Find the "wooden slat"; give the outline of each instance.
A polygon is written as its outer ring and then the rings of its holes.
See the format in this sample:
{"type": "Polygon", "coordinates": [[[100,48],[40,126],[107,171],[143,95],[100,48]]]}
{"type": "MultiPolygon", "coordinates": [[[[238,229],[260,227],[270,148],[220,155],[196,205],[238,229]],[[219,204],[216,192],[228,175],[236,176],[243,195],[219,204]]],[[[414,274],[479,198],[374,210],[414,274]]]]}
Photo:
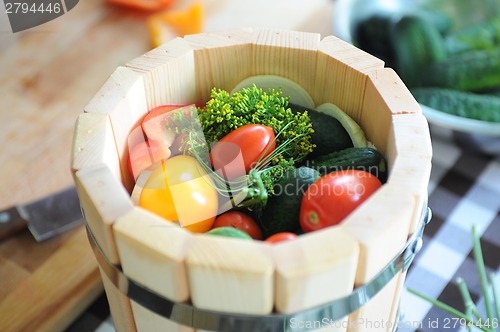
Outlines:
{"type": "Polygon", "coordinates": [[[316,55],[318,47],[320,43],[320,35],[316,33],[312,33],[275,29],[256,29],[254,33],[253,47],[254,75],[276,75],[285,77],[299,84],[310,94],[312,94],[316,81],[316,55]]]}
{"type": "Polygon", "coordinates": [[[193,51],[194,47],[185,40],[180,38],[176,38],[148,52],[143,55],[128,62],[126,66],[136,72],[143,74],[146,99],[148,110],[157,106],[167,104],[177,104],[179,105],[196,103],[196,91],[195,86],[196,78],[196,74],[193,51]]]}
{"type": "Polygon", "coordinates": [[[73,173],[81,169],[98,165],[106,165],[111,171],[117,180],[121,180],[120,162],[115,143],[112,127],[108,115],[103,114],[83,113],[78,116],[75,126],[71,158],[70,164],[73,173]]]}
{"type": "Polygon", "coordinates": [[[239,82],[253,73],[252,49],[252,43],[253,31],[250,29],[240,29],[235,31],[212,33],[206,33],[186,36],[185,39],[195,48],[194,55],[195,62],[197,99],[200,102],[206,102],[210,97],[210,92],[214,87],[230,91],[239,82]]]}
{"type": "Polygon", "coordinates": [[[122,181],[127,189],[131,191],[133,187],[133,181],[127,167],[128,147],[127,141],[129,132],[149,110],[146,101],[145,90],[142,75],[126,67],[118,67],[85,108],[85,112],[91,113],[104,114],[109,116],[113,130],[116,146],[120,160],[121,175],[122,181]]]}
{"type": "Polygon", "coordinates": [[[273,254],[276,264],[276,293],[275,306],[277,311],[283,313],[290,313],[313,307],[336,299],[349,294],[353,291],[359,253],[359,246],[356,241],[341,225],[305,235],[296,240],[272,246],[273,254]]]}
{"type": "MultiPolygon", "coordinates": [[[[400,114],[394,117],[393,123],[389,136],[389,144],[387,148],[387,154],[390,161],[390,167],[391,171],[388,183],[402,187],[407,192],[414,197],[416,204],[412,214],[408,232],[409,235],[415,231],[422,216],[424,205],[427,198],[428,186],[431,170],[432,148],[429,130],[427,122],[424,116],[418,112],[414,114],[400,114]]],[[[391,315],[391,319],[394,319],[399,312],[399,302],[406,274],[402,273],[397,277],[398,279],[392,304],[391,315]]]]}
{"type": "Polygon", "coordinates": [[[397,279],[395,287],[394,295],[391,306],[391,311],[389,317],[389,321],[393,322],[397,322],[400,317],[399,316],[400,314],[404,314],[403,309],[400,305],[401,303],[401,298],[402,292],[404,287],[407,274],[406,272],[407,271],[399,273],[396,277],[397,279]]]}
{"type": "Polygon", "coordinates": [[[401,114],[394,116],[393,121],[389,135],[389,143],[387,149],[390,172],[388,183],[400,186],[408,193],[413,196],[416,202],[416,208],[413,213],[408,233],[413,233],[417,227],[422,213],[422,208],[427,198],[428,186],[431,170],[432,148],[428,124],[424,116],[419,113],[414,114],[401,114]]]}
{"type": "Polygon", "coordinates": [[[343,225],[355,239],[359,241],[361,246],[360,257],[360,264],[357,273],[356,280],[356,284],[361,284],[367,281],[377,273],[402,249],[407,237],[407,229],[412,217],[415,204],[414,198],[410,194],[406,193],[398,186],[390,186],[384,185],[365,202],[349,216],[344,220],[343,225]]]}
{"type": "Polygon", "coordinates": [[[192,234],[178,226],[139,207],[135,207],[126,214],[118,218],[113,227],[122,268],[126,275],[141,284],[163,296],[177,302],[186,302],[189,298],[189,290],[186,270],[184,260],[192,241],[192,234]]]}
{"type": "Polygon", "coordinates": [[[99,281],[99,275],[95,266],[95,260],[89,246],[85,230],[81,228],[48,258],[36,271],[26,278],[0,300],[0,310],[1,314],[0,325],[0,331],[61,331],[68,327],[77,317],[102,291],[102,285],[99,281]],[[69,264],[75,259],[79,260],[79,264],[69,264]]]}
{"type": "MultiPolygon", "coordinates": [[[[356,278],[356,285],[362,285],[369,281],[398,254],[406,242],[408,229],[415,206],[414,198],[400,187],[395,184],[390,186],[386,184],[342,222],[345,228],[360,244],[360,256],[356,278]]],[[[382,320],[387,321],[391,313],[392,303],[397,284],[397,277],[373,299],[349,317],[352,322],[358,322],[362,319],[373,322],[382,320]]],[[[377,329],[359,325],[357,331],[373,331],[377,329]]]]}
{"type": "Polygon", "coordinates": [[[121,183],[114,178],[111,171],[106,166],[96,166],[80,170],[75,173],[75,182],[81,205],[85,215],[85,218],[104,254],[112,264],[119,264],[119,259],[116,248],[112,227],[113,223],[120,217],[125,214],[133,208],[130,197],[121,183]]]}
{"type": "Polygon", "coordinates": [[[316,105],[319,105],[327,102],[335,104],[352,117],[355,121],[359,122],[364,92],[364,88],[367,80],[366,74],[372,71],[383,67],[384,63],[379,59],[353,46],[334,36],[329,36],[322,39],[318,47],[318,54],[316,71],[315,88],[311,93],[316,105]]]}
{"type": "Polygon", "coordinates": [[[254,241],[205,235],[197,235],[191,249],[187,255],[186,259],[192,304],[200,308],[232,313],[267,314],[272,311],[274,303],[274,268],[273,259],[268,247],[254,241]]]}
{"type": "Polygon", "coordinates": [[[134,316],[137,329],[138,332],[150,332],[154,331],[177,332],[192,332],[196,331],[193,328],[179,324],[161,316],[145,308],[139,304],[131,300],[132,309],[134,316]]]}
{"type": "Polygon", "coordinates": [[[99,267],[101,277],[104,287],[110,310],[114,325],[116,331],[131,332],[137,331],[134,316],[132,310],[131,302],[129,298],[123,294],[118,289],[108,277],[101,267],[99,267]]]}
{"type": "MultiPolygon", "coordinates": [[[[385,155],[389,137],[388,134],[392,125],[394,115],[421,113],[421,109],[404,84],[395,72],[389,68],[384,68],[373,71],[369,73],[363,98],[362,112],[357,120],[364,130],[367,137],[385,155]]],[[[391,157],[388,162],[391,163],[391,157]]]]}

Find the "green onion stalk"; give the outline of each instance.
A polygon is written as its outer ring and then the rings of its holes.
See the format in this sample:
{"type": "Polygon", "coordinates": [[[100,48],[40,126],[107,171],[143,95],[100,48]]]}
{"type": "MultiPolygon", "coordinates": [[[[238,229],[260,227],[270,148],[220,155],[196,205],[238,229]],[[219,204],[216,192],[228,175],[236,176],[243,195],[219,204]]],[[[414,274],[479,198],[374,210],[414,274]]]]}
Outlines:
{"type": "Polygon", "coordinates": [[[487,276],[481,247],[480,238],[477,225],[472,226],[473,253],[481,284],[481,288],[486,310],[486,319],[480,314],[471,297],[466,283],[462,278],[458,278],[457,282],[461,296],[464,302],[465,312],[462,312],[438,300],[429,297],[413,289],[408,289],[409,292],[429,302],[435,306],[449,313],[465,322],[468,330],[472,332],[472,328],[476,328],[482,331],[489,332],[499,331],[500,317],[500,296],[498,290],[498,285],[492,272],[487,276]],[[490,288],[493,296],[492,300],[490,296],[490,288]]]}
{"type": "Polygon", "coordinates": [[[197,137],[195,133],[190,132],[189,139],[191,148],[191,154],[195,157],[205,173],[210,174],[213,186],[221,196],[228,198],[234,203],[235,207],[253,207],[258,206],[264,208],[273,185],[277,182],[286,171],[294,167],[292,162],[286,165],[281,164],[277,165],[271,165],[271,161],[289,151],[290,147],[294,140],[302,138],[302,135],[298,135],[290,139],[283,141],[270,153],[268,153],[272,145],[271,143],[276,142],[280,136],[292,123],[290,122],[284,126],[267,146],[255,164],[246,175],[230,180],[223,177],[212,169],[207,153],[208,151],[207,147],[196,141],[197,137]],[[240,202],[236,202],[235,197],[245,196],[240,202]]]}

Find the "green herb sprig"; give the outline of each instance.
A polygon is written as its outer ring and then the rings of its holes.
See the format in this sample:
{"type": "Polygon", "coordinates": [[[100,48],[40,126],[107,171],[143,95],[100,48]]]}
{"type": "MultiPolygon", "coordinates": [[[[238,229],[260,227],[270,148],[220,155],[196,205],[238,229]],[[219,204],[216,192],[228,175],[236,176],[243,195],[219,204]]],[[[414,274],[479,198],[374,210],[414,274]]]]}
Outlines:
{"type": "Polygon", "coordinates": [[[483,318],[472,300],[466,283],[462,278],[458,278],[457,281],[460,293],[464,302],[465,312],[462,312],[441,301],[429,297],[413,289],[408,289],[409,292],[429,302],[438,308],[443,310],[464,321],[469,331],[472,331],[472,328],[476,328],[482,331],[489,332],[494,332],[499,330],[500,310],[500,297],[497,284],[493,272],[487,277],[480,241],[480,237],[477,224],[472,227],[473,253],[481,284],[482,293],[485,303],[487,319],[483,318]],[[494,299],[492,301],[489,292],[490,288],[494,299]]]}
{"type": "Polygon", "coordinates": [[[283,96],[281,90],[270,89],[266,92],[254,85],[249,88],[245,88],[232,94],[224,90],[214,88],[211,92],[211,99],[206,103],[206,107],[198,112],[200,123],[207,142],[216,142],[235,129],[247,124],[261,124],[274,128],[275,134],[281,133],[276,142],[276,146],[288,140],[292,142],[287,150],[272,161],[274,165],[290,163],[290,161],[299,162],[309,154],[315,147],[311,140],[311,135],[314,131],[307,111],[295,113],[288,107],[289,97],[283,96]]]}

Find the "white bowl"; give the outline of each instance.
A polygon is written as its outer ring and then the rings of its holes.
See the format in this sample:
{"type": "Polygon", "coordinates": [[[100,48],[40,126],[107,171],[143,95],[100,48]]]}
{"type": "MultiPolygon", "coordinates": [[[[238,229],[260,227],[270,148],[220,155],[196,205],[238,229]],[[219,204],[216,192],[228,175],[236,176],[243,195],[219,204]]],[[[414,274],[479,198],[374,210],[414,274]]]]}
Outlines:
{"type": "MultiPolygon", "coordinates": [[[[496,0],[417,0],[337,0],[334,15],[333,26],[335,33],[338,37],[359,47],[355,35],[356,26],[362,21],[374,15],[396,15],[417,10],[435,10],[442,11],[454,18],[463,26],[485,18],[496,12],[500,14],[500,3],[496,0]]],[[[474,144],[469,145],[480,151],[493,154],[500,154],[500,127],[500,123],[487,122],[448,114],[421,104],[423,112],[430,123],[442,127],[449,128],[458,133],[460,144],[466,144],[470,139],[474,144]],[[495,148],[491,144],[499,146],[495,148]]]]}

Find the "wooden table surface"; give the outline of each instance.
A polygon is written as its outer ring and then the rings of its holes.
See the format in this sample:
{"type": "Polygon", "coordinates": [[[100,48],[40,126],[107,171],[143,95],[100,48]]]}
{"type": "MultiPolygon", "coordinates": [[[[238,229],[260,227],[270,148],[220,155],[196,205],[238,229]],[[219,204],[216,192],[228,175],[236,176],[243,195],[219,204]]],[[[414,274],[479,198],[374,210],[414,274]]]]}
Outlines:
{"type": "MultiPolygon", "coordinates": [[[[145,21],[147,14],[108,5],[102,0],[84,0],[66,14],[50,22],[23,32],[12,33],[2,4],[0,15],[0,175],[0,209],[42,197],[72,184],[69,162],[73,128],[77,116],[117,66],[121,65],[151,49],[145,21]]],[[[62,330],[103,291],[94,258],[87,240],[84,227],[80,227],[43,243],[37,243],[26,230],[0,244],[0,330],[42,330],[53,331],[62,330]]],[[[320,33],[323,37],[332,34],[332,22],[333,0],[204,0],[205,16],[204,31],[216,31],[245,27],[267,27],[297,30],[320,33]]],[[[177,0],[173,9],[189,6],[188,0],[177,0]]]]}

